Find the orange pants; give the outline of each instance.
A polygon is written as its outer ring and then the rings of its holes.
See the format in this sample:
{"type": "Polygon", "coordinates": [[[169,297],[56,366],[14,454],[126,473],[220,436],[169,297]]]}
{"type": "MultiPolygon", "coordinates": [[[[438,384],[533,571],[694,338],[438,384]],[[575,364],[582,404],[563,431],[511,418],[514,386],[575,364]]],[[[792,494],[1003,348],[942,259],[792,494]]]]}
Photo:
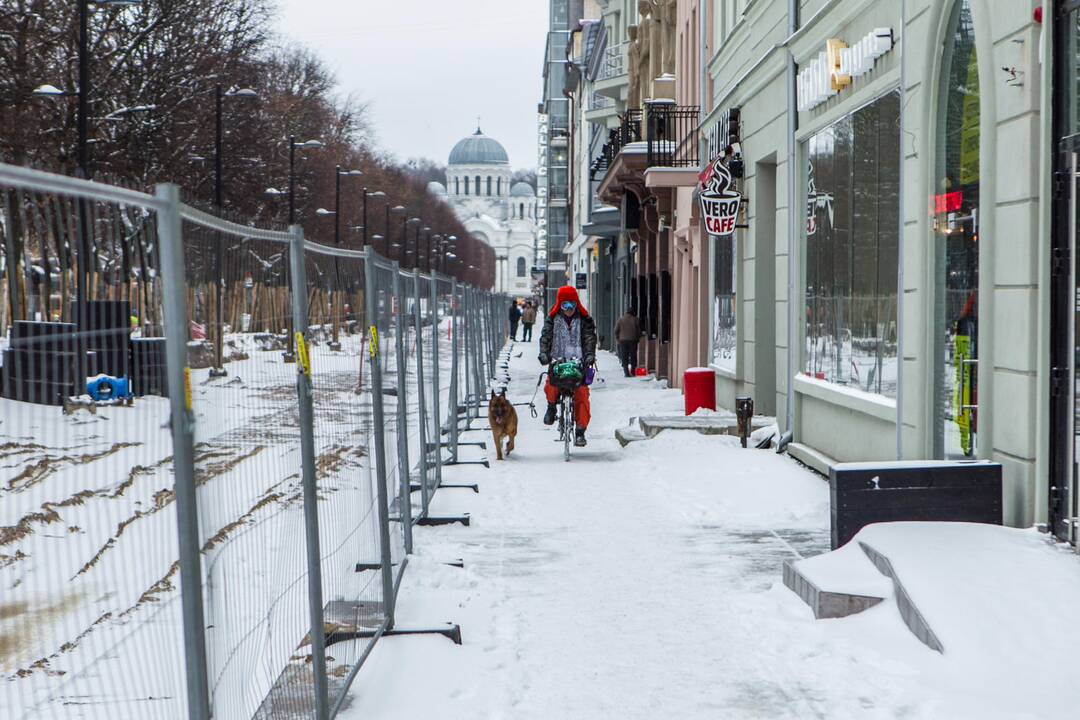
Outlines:
{"type": "MultiPolygon", "coordinates": [[[[575,422],[579,429],[586,429],[591,419],[590,396],[589,388],[585,385],[581,385],[575,390],[574,394],[575,422]]],[[[550,381],[547,381],[545,385],[544,390],[548,403],[555,404],[559,402],[559,390],[551,385],[550,381]]]]}

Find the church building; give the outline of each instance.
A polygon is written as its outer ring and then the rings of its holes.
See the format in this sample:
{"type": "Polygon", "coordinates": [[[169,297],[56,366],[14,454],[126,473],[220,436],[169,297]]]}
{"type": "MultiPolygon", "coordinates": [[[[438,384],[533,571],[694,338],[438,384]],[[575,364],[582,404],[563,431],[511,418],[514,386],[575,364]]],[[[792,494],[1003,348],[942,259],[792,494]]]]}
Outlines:
{"type": "Polygon", "coordinates": [[[531,268],[534,264],[537,233],[536,215],[537,199],[534,187],[521,181],[511,186],[512,172],[506,151],[498,141],[486,136],[477,128],[476,132],[458,142],[449,155],[445,186],[437,182],[430,183],[429,191],[445,200],[454,210],[468,231],[494,249],[496,258],[495,290],[521,297],[532,295],[531,268]]]}

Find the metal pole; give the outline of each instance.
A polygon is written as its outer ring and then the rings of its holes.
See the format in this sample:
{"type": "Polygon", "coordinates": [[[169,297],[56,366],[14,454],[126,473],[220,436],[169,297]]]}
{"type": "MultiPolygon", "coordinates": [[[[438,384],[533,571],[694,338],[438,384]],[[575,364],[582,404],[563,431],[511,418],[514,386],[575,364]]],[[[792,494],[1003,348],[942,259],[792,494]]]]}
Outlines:
{"type": "MultiPolygon", "coordinates": [[[[224,295],[225,283],[223,266],[224,262],[224,239],[220,233],[215,233],[216,242],[215,255],[215,277],[217,285],[215,295],[216,330],[214,334],[214,366],[210,372],[210,376],[222,376],[226,374],[223,367],[224,303],[224,295]]],[[[218,83],[215,87],[215,185],[214,189],[215,205],[219,212],[223,209],[222,162],[223,140],[223,87],[218,83]]]]}
{"type": "Polygon", "coordinates": [[[385,424],[381,363],[377,344],[382,341],[378,334],[377,292],[375,285],[377,276],[371,247],[365,247],[365,288],[367,311],[369,319],[369,349],[372,379],[371,383],[374,443],[376,460],[375,478],[378,502],[381,572],[383,599],[388,628],[392,628],[394,623],[394,589],[391,546],[390,545],[386,455],[383,431],[385,424]]]}
{"type": "Polygon", "coordinates": [[[395,262],[392,268],[393,275],[392,292],[398,307],[395,316],[395,340],[397,383],[397,426],[396,430],[398,461],[399,514],[404,533],[405,553],[412,554],[411,468],[408,449],[407,376],[406,350],[404,338],[405,329],[403,319],[405,295],[399,268],[395,262]]]}
{"type": "Polygon", "coordinates": [[[363,189],[363,199],[362,222],[362,247],[366,248],[368,244],[368,191],[365,185],[363,189]]]}
{"type": "Polygon", "coordinates": [[[305,348],[305,340],[308,329],[308,317],[303,229],[295,225],[291,227],[290,257],[292,274],[292,311],[297,346],[300,351],[297,366],[297,389],[301,444],[301,463],[303,487],[310,632],[315,693],[315,717],[319,720],[329,720],[329,693],[327,677],[319,531],[317,474],[315,463],[313,396],[310,356],[305,348]]]}
{"type": "Polygon", "coordinates": [[[461,311],[461,306],[458,296],[458,282],[455,276],[451,282],[451,362],[449,406],[447,416],[449,420],[451,457],[453,462],[458,462],[458,451],[459,429],[458,418],[460,373],[459,366],[459,328],[458,317],[461,311]]]}
{"type": "Polygon", "coordinates": [[[291,135],[289,138],[289,188],[288,192],[289,196],[289,210],[288,221],[290,226],[295,225],[295,170],[294,172],[295,161],[296,137],[291,135]]]}
{"type": "Polygon", "coordinates": [[[384,253],[388,259],[391,256],[390,249],[390,208],[389,199],[387,198],[384,204],[385,229],[384,242],[384,253]]]}
{"type": "Polygon", "coordinates": [[[166,365],[170,402],[176,515],[179,549],[179,560],[188,710],[190,720],[207,720],[211,717],[207,674],[205,628],[202,589],[202,575],[194,460],[194,416],[191,403],[190,382],[187,354],[188,331],[184,259],[179,190],[175,185],[161,184],[156,187],[156,197],[168,204],[167,208],[158,212],[157,225],[164,291],[163,300],[166,335],[166,365]]]}
{"type": "MultiPolygon", "coordinates": [[[[438,276],[433,274],[430,284],[429,300],[432,319],[432,342],[431,355],[432,361],[433,391],[432,395],[433,401],[432,416],[434,420],[433,427],[435,435],[431,442],[435,455],[434,471],[435,469],[434,487],[438,488],[441,484],[442,456],[441,444],[442,432],[442,421],[440,411],[441,402],[440,398],[441,370],[439,352],[440,320],[438,300],[438,276]]],[[[425,505],[425,513],[428,511],[425,505]]]]}
{"type": "MultiPolygon", "coordinates": [[[[340,338],[340,317],[342,313],[339,308],[339,304],[342,292],[339,264],[339,257],[334,255],[334,283],[331,289],[332,334],[330,349],[336,351],[341,351],[340,338]]],[[[335,224],[334,237],[335,247],[340,247],[340,224],[341,213],[340,202],[341,180],[341,166],[337,165],[335,171],[335,224]]]]}
{"type": "MultiPolygon", "coordinates": [[[[422,516],[428,516],[430,497],[429,443],[428,434],[428,411],[425,393],[425,373],[423,330],[423,315],[421,308],[420,274],[414,269],[411,274],[413,294],[413,323],[416,333],[416,357],[419,422],[419,445],[421,449],[419,461],[420,478],[421,482],[422,516]]],[[[433,324],[433,341],[437,334],[437,324],[433,324]]],[[[436,447],[438,447],[438,437],[436,437],[436,447]]]]}

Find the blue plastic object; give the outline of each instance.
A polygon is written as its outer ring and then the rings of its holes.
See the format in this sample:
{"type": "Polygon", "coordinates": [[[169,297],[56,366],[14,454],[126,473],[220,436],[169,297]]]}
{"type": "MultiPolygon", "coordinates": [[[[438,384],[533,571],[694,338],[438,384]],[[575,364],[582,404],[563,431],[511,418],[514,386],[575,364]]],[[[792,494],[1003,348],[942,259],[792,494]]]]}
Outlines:
{"type": "Polygon", "coordinates": [[[102,375],[88,381],[87,386],[87,394],[95,401],[103,401],[119,399],[125,399],[130,397],[129,383],[127,378],[120,378],[102,375]]]}

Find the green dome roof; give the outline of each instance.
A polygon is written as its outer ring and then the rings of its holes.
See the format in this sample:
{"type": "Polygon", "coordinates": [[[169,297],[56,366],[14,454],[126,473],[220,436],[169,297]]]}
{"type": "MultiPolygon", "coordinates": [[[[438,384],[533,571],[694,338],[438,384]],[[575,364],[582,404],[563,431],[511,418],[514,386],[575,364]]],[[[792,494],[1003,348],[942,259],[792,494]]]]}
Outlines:
{"type": "Polygon", "coordinates": [[[508,164],[508,156],[502,145],[498,141],[483,135],[479,128],[474,134],[458,142],[452,150],[449,157],[449,165],[459,165],[508,164]]]}

